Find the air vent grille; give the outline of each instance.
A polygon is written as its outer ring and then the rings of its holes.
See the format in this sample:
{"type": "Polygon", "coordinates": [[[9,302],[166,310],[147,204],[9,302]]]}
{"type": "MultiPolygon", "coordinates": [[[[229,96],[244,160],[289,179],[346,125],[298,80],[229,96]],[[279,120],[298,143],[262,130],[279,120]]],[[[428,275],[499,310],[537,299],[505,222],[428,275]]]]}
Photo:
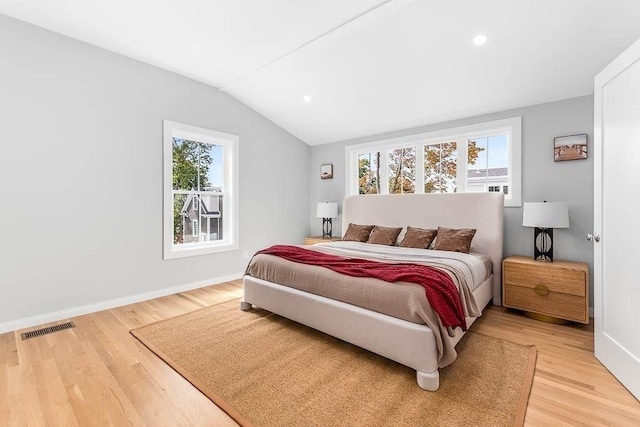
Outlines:
{"type": "Polygon", "coordinates": [[[21,334],[22,340],[38,337],[44,335],[53,333],[64,330],[76,327],[72,322],[67,322],[62,324],[61,324],[32,331],[21,334]]]}

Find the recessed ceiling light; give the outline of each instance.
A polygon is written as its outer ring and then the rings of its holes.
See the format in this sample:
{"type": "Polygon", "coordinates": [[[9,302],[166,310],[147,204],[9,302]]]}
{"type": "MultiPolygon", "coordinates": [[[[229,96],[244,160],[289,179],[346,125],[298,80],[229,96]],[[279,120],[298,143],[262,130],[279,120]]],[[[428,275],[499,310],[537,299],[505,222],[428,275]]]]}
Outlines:
{"type": "Polygon", "coordinates": [[[306,103],[309,103],[311,101],[311,97],[309,96],[304,96],[303,99],[306,103]]]}
{"type": "Polygon", "coordinates": [[[481,35],[476,36],[473,40],[473,43],[478,46],[482,45],[487,41],[487,37],[486,36],[481,34],[481,35]]]}

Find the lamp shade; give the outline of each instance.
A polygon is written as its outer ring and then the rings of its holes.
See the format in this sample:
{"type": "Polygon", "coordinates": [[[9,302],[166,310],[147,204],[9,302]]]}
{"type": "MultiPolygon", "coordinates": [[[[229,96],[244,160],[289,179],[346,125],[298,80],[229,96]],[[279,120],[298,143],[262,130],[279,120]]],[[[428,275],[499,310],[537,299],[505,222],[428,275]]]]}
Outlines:
{"type": "Polygon", "coordinates": [[[524,202],[523,219],[523,226],[529,227],[548,228],[569,228],[568,205],[564,202],[524,202]]]}
{"type": "Polygon", "coordinates": [[[316,217],[321,218],[336,218],[338,215],[338,203],[323,202],[319,202],[317,205],[316,217]]]}

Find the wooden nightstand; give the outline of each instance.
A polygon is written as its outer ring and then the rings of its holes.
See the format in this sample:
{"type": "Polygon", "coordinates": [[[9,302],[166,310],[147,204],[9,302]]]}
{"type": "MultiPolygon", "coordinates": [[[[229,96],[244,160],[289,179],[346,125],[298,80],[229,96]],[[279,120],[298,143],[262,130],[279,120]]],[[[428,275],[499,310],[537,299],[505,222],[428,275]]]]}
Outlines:
{"type": "Polygon", "coordinates": [[[306,245],[312,245],[318,243],[323,243],[335,241],[341,241],[341,238],[337,237],[334,237],[330,239],[324,239],[320,236],[315,236],[313,237],[306,237],[303,244],[306,245]]]}
{"type": "Polygon", "coordinates": [[[536,261],[529,257],[512,256],[503,260],[503,300],[505,306],[522,310],[528,315],[539,320],[551,321],[563,319],[583,323],[589,323],[588,297],[589,293],[589,269],[587,263],[564,261],[544,262],[536,261]]]}

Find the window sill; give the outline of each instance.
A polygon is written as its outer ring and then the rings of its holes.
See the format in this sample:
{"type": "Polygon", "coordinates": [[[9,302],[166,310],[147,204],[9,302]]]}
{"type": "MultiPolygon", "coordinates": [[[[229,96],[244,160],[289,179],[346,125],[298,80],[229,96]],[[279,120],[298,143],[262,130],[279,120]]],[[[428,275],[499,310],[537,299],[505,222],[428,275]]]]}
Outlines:
{"type": "Polygon", "coordinates": [[[221,243],[214,245],[201,245],[182,248],[173,246],[169,249],[165,250],[163,259],[167,260],[170,259],[175,259],[196,256],[232,251],[240,249],[238,243],[221,243]]]}

